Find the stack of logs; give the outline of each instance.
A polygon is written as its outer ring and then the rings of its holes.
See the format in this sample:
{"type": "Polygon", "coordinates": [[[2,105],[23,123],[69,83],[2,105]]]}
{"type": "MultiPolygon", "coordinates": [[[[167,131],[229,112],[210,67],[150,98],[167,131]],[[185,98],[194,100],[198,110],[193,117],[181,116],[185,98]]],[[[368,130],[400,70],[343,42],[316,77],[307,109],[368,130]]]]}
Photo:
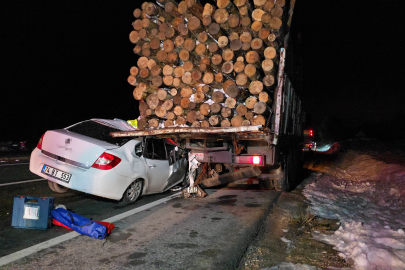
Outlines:
{"type": "Polygon", "coordinates": [[[283,11],[285,0],[253,0],[253,4],[246,0],[216,0],[216,6],[207,3],[203,5],[196,0],[186,0],[178,3],[174,0],[157,0],[156,4],[149,2],[143,3],[141,8],[134,11],[135,20],[133,24],[134,29],[130,34],[130,40],[135,46],[133,52],[140,56],[136,65],[130,69],[129,83],[134,86],[133,96],[139,103],[140,118],[138,122],[138,129],[179,126],[207,127],[216,126],[224,127],[250,125],[266,125],[271,115],[272,97],[276,84],[275,80],[278,63],[278,53],[282,39],[281,31],[283,11]]]}

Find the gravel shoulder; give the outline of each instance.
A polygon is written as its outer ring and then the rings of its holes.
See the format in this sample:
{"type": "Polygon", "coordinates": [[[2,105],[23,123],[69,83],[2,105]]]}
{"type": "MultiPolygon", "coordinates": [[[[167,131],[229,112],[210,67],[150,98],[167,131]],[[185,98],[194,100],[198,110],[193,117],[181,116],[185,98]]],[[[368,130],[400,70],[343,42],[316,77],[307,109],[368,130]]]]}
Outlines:
{"type": "Polygon", "coordinates": [[[340,258],[337,251],[332,246],[313,239],[312,234],[315,230],[327,234],[331,234],[340,227],[338,220],[324,219],[313,216],[307,212],[308,205],[302,192],[303,189],[307,183],[305,181],[293,191],[288,193],[283,192],[278,199],[260,230],[256,238],[250,246],[240,264],[239,269],[323,269],[334,268],[343,269],[347,268],[350,269],[350,265],[340,258]]]}

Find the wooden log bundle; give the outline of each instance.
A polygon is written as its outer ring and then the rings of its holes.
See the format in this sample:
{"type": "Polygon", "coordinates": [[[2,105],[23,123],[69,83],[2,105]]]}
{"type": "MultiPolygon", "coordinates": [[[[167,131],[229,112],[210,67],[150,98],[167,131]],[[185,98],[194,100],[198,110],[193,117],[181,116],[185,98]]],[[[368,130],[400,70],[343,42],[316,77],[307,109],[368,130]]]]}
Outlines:
{"type": "Polygon", "coordinates": [[[141,9],[137,9],[133,12],[135,20],[132,24],[134,30],[129,33],[129,41],[135,45],[133,51],[138,57],[136,65],[132,66],[127,81],[133,88],[133,96],[139,103],[140,118],[138,122],[138,128],[143,129],[169,127],[183,125],[196,127],[261,125],[268,126],[271,114],[279,60],[279,49],[283,43],[283,14],[287,13],[285,0],[256,0],[252,1],[240,0],[216,0],[216,6],[209,4],[202,5],[198,0],[187,0],[179,2],[172,0],[157,0],[157,3],[144,2],[141,9]]]}

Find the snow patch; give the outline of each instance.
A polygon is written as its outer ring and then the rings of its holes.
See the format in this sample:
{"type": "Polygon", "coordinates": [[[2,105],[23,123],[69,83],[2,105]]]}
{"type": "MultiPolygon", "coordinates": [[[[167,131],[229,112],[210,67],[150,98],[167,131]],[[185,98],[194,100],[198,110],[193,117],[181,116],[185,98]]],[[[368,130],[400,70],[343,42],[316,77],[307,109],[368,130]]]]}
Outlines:
{"type": "Polygon", "coordinates": [[[310,212],[317,216],[332,219],[339,219],[341,226],[333,235],[326,235],[317,233],[312,236],[316,239],[335,246],[342,258],[353,260],[355,269],[405,269],[405,188],[405,168],[399,165],[387,164],[374,158],[370,155],[350,151],[338,162],[337,167],[326,168],[330,174],[312,174],[307,180],[307,184],[303,192],[310,204],[310,212]]]}

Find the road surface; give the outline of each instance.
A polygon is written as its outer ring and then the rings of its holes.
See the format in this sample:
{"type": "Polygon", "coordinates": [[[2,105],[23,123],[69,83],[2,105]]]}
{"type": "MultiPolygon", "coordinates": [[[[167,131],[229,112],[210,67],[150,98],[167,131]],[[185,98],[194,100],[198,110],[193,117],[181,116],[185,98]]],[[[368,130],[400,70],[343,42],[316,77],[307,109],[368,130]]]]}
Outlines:
{"type": "MultiPolygon", "coordinates": [[[[250,243],[254,239],[260,225],[279,196],[280,192],[259,189],[258,185],[236,185],[232,188],[207,189],[208,197],[185,199],[175,192],[171,192],[143,197],[134,204],[123,207],[117,205],[114,201],[74,191],[70,191],[64,194],[57,194],[48,189],[47,180],[0,186],[1,205],[0,216],[0,242],[0,264],[11,263],[4,265],[5,269],[32,268],[41,269],[70,268],[149,269],[177,269],[181,268],[204,269],[210,268],[221,269],[233,269],[237,267],[250,243]],[[11,227],[12,203],[15,195],[22,195],[38,197],[55,197],[55,205],[62,204],[71,210],[83,216],[97,220],[107,220],[112,217],[132,211],[129,216],[114,220],[116,227],[107,240],[96,240],[86,236],[76,236],[68,230],[61,227],[54,227],[44,230],[21,229],[11,227]],[[66,236],[69,241],[51,242],[66,236]],[[35,245],[39,251],[29,255],[35,245]],[[50,247],[43,249],[45,240],[50,247]]],[[[12,172],[15,177],[6,181],[1,180],[1,184],[14,183],[28,180],[25,165],[0,167],[0,176],[12,172]]]]}

